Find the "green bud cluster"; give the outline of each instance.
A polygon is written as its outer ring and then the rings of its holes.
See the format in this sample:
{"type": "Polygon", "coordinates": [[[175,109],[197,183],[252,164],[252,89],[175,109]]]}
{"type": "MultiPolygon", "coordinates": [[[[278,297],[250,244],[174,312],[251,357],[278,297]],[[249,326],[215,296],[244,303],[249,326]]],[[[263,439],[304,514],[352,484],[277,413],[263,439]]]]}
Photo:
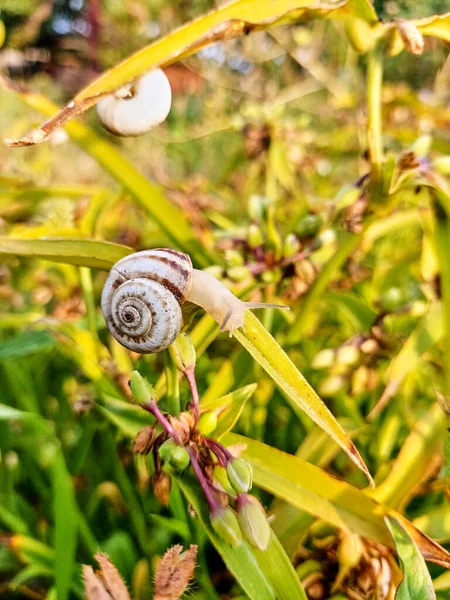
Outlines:
{"type": "Polygon", "coordinates": [[[245,494],[238,494],[238,522],[242,532],[247,542],[252,546],[260,550],[266,550],[269,544],[271,532],[264,510],[261,504],[255,497],[245,494]]]}
{"type": "Polygon", "coordinates": [[[227,470],[227,476],[230,483],[234,490],[239,493],[246,493],[251,489],[252,485],[253,474],[251,465],[246,461],[240,458],[234,458],[229,461],[226,468],[227,470]]]}
{"type": "Polygon", "coordinates": [[[211,525],[218,536],[223,540],[227,542],[233,547],[239,546],[242,542],[242,534],[236,513],[229,507],[223,506],[211,515],[211,525]]]}

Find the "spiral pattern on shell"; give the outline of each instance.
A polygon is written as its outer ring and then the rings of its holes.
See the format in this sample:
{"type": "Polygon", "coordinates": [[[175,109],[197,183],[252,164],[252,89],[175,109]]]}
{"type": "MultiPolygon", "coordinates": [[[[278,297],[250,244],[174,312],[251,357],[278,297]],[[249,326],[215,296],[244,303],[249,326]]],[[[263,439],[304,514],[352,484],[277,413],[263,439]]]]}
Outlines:
{"type": "Polygon", "coordinates": [[[181,305],[192,284],[192,264],[189,255],[174,250],[158,248],[135,253],[118,261],[111,270],[103,288],[101,304],[105,320],[111,333],[120,344],[137,353],[151,353],[163,350],[173,343],[181,330],[182,322],[181,305]]]}

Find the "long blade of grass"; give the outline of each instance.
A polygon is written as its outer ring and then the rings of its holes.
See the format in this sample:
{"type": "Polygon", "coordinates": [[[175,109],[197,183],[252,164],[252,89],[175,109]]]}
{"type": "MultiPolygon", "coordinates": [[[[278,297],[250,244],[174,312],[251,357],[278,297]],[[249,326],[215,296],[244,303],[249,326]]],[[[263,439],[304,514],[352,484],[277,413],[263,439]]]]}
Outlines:
{"type": "Polygon", "coordinates": [[[7,237],[0,237],[0,256],[18,256],[40,258],[53,261],[76,265],[109,270],[118,260],[133,252],[132,248],[112,243],[95,240],[58,238],[54,239],[19,239],[7,237]]]}
{"type": "Polygon", "coordinates": [[[373,480],[364,462],[355,446],[326,406],[276,341],[255,316],[248,310],[245,319],[245,331],[237,330],[233,332],[238,340],[278,385],[295,410],[302,410],[316,423],[330,435],[365,474],[372,486],[373,480]]]}
{"type": "Polygon", "coordinates": [[[73,484],[65,463],[63,455],[60,451],[55,458],[53,466],[53,495],[54,535],[55,563],[55,581],[58,600],[64,600],[68,598],[76,565],[75,557],[78,529],[78,510],[75,500],[73,484]]]}

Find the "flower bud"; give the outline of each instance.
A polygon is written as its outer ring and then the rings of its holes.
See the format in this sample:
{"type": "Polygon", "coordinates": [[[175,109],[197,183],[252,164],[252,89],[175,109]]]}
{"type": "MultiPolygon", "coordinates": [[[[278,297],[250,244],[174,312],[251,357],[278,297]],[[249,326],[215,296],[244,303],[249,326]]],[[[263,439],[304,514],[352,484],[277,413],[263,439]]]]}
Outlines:
{"type": "Polygon", "coordinates": [[[235,282],[241,282],[249,278],[250,274],[250,270],[245,266],[236,266],[228,269],[227,274],[230,279],[235,282]]]}
{"type": "Polygon", "coordinates": [[[201,414],[197,426],[199,430],[203,435],[207,436],[211,434],[217,427],[218,423],[218,418],[217,414],[213,411],[206,411],[201,414]]]}
{"type": "Polygon", "coordinates": [[[330,368],[333,364],[335,359],[335,351],[330,348],[329,349],[325,349],[318,352],[314,357],[311,364],[312,368],[317,370],[320,369],[330,368]]]}
{"type": "Polygon", "coordinates": [[[251,465],[243,459],[239,458],[232,458],[227,465],[227,475],[231,485],[237,492],[248,492],[252,486],[253,473],[251,465]]]}
{"type": "Polygon", "coordinates": [[[169,353],[174,363],[181,372],[184,373],[195,368],[196,360],[196,350],[190,339],[186,333],[181,333],[176,339],[174,343],[169,346],[169,353]]]}
{"type": "Polygon", "coordinates": [[[299,221],[297,225],[295,230],[299,237],[309,237],[315,235],[318,231],[322,224],[322,219],[319,215],[313,214],[308,214],[299,221]]]}
{"type": "Polygon", "coordinates": [[[131,376],[130,383],[131,390],[134,397],[137,402],[141,405],[147,404],[154,398],[155,394],[154,390],[150,383],[144,378],[141,375],[138,371],[133,371],[131,376]]]}
{"type": "Polygon", "coordinates": [[[350,366],[356,365],[360,359],[360,353],[359,349],[354,346],[348,345],[340,347],[337,351],[336,362],[341,365],[350,366]]]}
{"type": "Polygon", "coordinates": [[[260,502],[252,496],[245,494],[238,494],[238,522],[245,538],[250,545],[262,551],[267,549],[270,539],[271,531],[263,508],[260,502]]]}
{"type": "Polygon", "coordinates": [[[211,514],[211,523],[214,530],[219,537],[230,544],[233,548],[239,546],[242,542],[242,533],[235,513],[230,507],[222,506],[211,514]]]}
{"type": "Polygon", "coordinates": [[[135,439],[133,449],[134,453],[144,455],[148,454],[152,447],[157,435],[155,430],[155,426],[152,425],[144,428],[139,431],[135,439]]]}
{"type": "Polygon", "coordinates": [[[263,238],[261,230],[259,226],[255,224],[251,224],[248,229],[247,237],[247,241],[251,249],[252,248],[257,248],[263,244],[263,238]]]}
{"type": "Polygon", "coordinates": [[[242,255],[239,251],[232,249],[230,249],[225,252],[225,259],[227,263],[230,267],[235,267],[242,266],[244,263],[244,259],[242,255]]]}
{"type": "Polygon", "coordinates": [[[345,380],[339,375],[331,375],[321,382],[318,389],[320,395],[326,397],[331,397],[343,390],[345,384],[345,380]]]}
{"type": "Polygon", "coordinates": [[[154,473],[152,477],[152,482],[154,493],[158,501],[163,505],[168,505],[170,498],[171,486],[172,482],[170,474],[160,471],[154,473]]]}
{"type": "Polygon", "coordinates": [[[290,257],[294,255],[298,252],[299,248],[299,242],[297,236],[294,234],[288,234],[284,240],[283,247],[283,257],[290,257]]]}
{"type": "Polygon", "coordinates": [[[159,449],[159,455],[162,461],[166,462],[172,466],[176,471],[182,471],[189,465],[190,461],[189,455],[186,449],[182,446],[177,445],[172,439],[169,439],[164,442],[159,449]]]}
{"type": "Polygon", "coordinates": [[[263,196],[257,195],[252,195],[248,202],[248,212],[249,216],[252,221],[260,222],[262,220],[265,213],[268,202],[267,198],[263,196]]]}

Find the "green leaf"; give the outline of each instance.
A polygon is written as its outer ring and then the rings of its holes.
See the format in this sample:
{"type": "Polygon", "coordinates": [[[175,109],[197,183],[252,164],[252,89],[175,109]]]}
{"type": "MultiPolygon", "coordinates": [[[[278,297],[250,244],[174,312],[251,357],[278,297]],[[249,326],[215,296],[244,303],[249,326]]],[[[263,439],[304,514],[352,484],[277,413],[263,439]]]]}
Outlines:
{"type": "Polygon", "coordinates": [[[302,410],[331,436],[348,455],[351,459],[365,474],[372,485],[373,480],[363,460],[352,442],[326,406],[276,341],[251,312],[247,310],[245,318],[245,330],[236,330],[234,334],[238,340],[278,385],[295,410],[302,410]]]}
{"type": "Polygon", "coordinates": [[[13,420],[28,423],[38,432],[46,434],[54,434],[53,424],[37,414],[31,412],[21,411],[7,405],[0,404],[0,421],[6,421],[13,420]]]}
{"type": "Polygon", "coordinates": [[[220,398],[206,402],[201,402],[200,407],[202,411],[210,410],[218,412],[218,426],[214,431],[212,437],[218,439],[233,428],[239,418],[246,403],[257,388],[257,384],[253,383],[236,390],[220,398]]]}
{"type": "Polygon", "coordinates": [[[76,504],[72,480],[65,463],[63,455],[60,451],[56,456],[53,466],[53,504],[54,526],[55,572],[55,580],[58,600],[65,600],[69,597],[69,593],[76,565],[75,556],[77,542],[78,518],[78,509],[76,504]]]}
{"type": "Polygon", "coordinates": [[[2,343],[0,347],[0,360],[27,356],[37,352],[47,350],[56,346],[57,343],[55,338],[48,331],[35,331],[31,332],[25,332],[2,343]]]}
{"type": "Polygon", "coordinates": [[[191,484],[183,480],[179,480],[180,486],[190,503],[194,508],[212,543],[221,556],[228,568],[251,600],[306,600],[306,596],[291,564],[276,536],[272,533],[268,548],[264,551],[255,550],[244,541],[239,547],[233,548],[226,542],[222,541],[212,530],[208,513],[204,502],[191,484]]]}
{"type": "Polygon", "coordinates": [[[396,595],[396,600],[432,600],[436,598],[432,581],[424,560],[412,538],[411,538],[398,520],[392,517],[386,517],[385,521],[394,539],[399,557],[403,565],[404,572],[404,576],[402,581],[398,588],[396,595]]]}
{"type": "Polygon", "coordinates": [[[109,270],[118,260],[133,252],[132,248],[112,243],[95,240],[58,238],[52,239],[21,239],[6,237],[0,237],[0,256],[15,256],[39,258],[59,262],[76,265],[109,270]]]}
{"type": "Polygon", "coordinates": [[[391,515],[401,520],[402,524],[416,543],[425,559],[450,569],[450,553],[434,541],[423,534],[408,521],[392,509],[378,502],[366,493],[329,475],[321,469],[298,458],[254,440],[228,432],[221,441],[226,445],[243,444],[246,448],[240,455],[252,464],[255,485],[264,489],[294,506],[337,526],[390,547],[394,546],[392,538],[384,520],[384,515],[391,515]]]}
{"type": "Polygon", "coordinates": [[[97,405],[99,410],[126,435],[134,439],[138,432],[143,428],[154,423],[155,419],[148,413],[139,406],[130,403],[104,396],[101,401],[101,404],[97,405]]]}

